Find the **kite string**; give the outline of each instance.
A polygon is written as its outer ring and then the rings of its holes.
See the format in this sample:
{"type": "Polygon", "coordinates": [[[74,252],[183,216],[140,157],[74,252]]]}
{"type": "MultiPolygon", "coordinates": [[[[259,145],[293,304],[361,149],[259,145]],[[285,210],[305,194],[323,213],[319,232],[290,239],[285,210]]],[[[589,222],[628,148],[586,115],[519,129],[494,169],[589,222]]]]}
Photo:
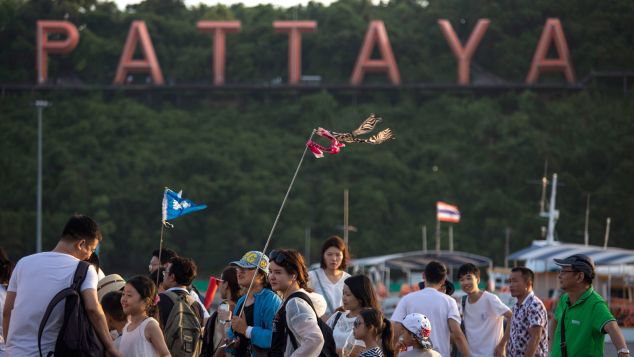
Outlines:
{"type": "MultiPolygon", "coordinates": [[[[246,296],[245,301],[242,305],[239,316],[242,316],[244,311],[245,305],[257,274],[257,270],[260,266],[260,264],[267,249],[284,207],[299,171],[304,159],[308,149],[306,144],[303,153],[300,159],[286,193],[279,209],[276,217],[272,226],[264,247],[262,251],[259,259],[257,263],[255,272],[252,278],[248,289],[245,295],[246,296]]],[[[313,129],[307,141],[310,142],[316,131],[313,129]]]]}

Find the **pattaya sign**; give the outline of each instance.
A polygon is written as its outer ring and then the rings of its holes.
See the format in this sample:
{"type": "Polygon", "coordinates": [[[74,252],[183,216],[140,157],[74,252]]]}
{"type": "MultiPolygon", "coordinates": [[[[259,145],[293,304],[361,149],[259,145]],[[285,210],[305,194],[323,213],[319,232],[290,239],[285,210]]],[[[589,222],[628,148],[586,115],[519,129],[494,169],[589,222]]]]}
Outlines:
{"type": "MultiPolygon", "coordinates": [[[[401,77],[393,51],[388,37],[388,33],[383,21],[375,20],[369,23],[363,42],[350,78],[350,84],[356,86],[361,85],[365,74],[371,72],[385,73],[393,85],[401,85],[401,77]],[[371,58],[374,48],[378,48],[379,58],[371,58]]],[[[548,18],[544,26],[525,80],[526,84],[535,84],[543,72],[562,72],[568,83],[575,83],[575,76],[561,22],[555,18],[548,18]],[[557,55],[554,59],[547,57],[549,48],[554,44],[557,55]]],[[[155,85],[164,85],[164,78],[145,21],[133,21],[124,45],[113,83],[117,85],[123,85],[127,76],[133,73],[147,73],[155,85]],[[132,58],[138,46],[141,50],[142,59],[132,58]]],[[[37,21],[37,44],[36,48],[38,79],[39,84],[46,83],[48,76],[48,54],[66,54],[72,52],[78,44],[80,36],[76,26],[66,21],[43,21],[37,21]],[[66,37],[62,40],[49,40],[49,34],[60,34],[66,37]]],[[[439,19],[438,25],[457,61],[457,84],[468,85],[470,81],[470,62],[489,26],[491,20],[479,19],[466,44],[462,44],[449,21],[445,19],[439,19]]],[[[288,84],[295,85],[300,84],[302,34],[317,31],[317,21],[276,21],[271,25],[275,31],[288,34],[288,84]]],[[[210,34],[213,38],[213,84],[221,87],[225,82],[225,43],[227,34],[239,32],[241,28],[241,21],[199,21],[196,26],[200,32],[210,34]]]]}

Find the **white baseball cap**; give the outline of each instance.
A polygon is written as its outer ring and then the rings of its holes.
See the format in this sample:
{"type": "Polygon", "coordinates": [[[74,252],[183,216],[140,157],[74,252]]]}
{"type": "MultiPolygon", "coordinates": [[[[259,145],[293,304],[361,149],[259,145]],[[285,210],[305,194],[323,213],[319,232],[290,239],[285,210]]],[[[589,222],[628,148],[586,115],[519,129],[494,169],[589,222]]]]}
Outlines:
{"type": "Polygon", "coordinates": [[[413,334],[416,339],[421,345],[424,349],[429,349],[433,347],[432,343],[430,339],[431,329],[431,324],[428,318],[424,315],[417,313],[411,313],[404,318],[402,322],[403,326],[411,333],[413,334]]]}

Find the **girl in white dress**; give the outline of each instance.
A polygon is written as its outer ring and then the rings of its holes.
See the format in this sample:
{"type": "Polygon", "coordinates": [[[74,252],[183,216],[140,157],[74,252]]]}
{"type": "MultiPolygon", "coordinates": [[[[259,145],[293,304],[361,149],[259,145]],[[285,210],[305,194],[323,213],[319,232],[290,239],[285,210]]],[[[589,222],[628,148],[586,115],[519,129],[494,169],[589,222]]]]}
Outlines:
{"type": "Polygon", "coordinates": [[[157,320],[151,316],[155,316],[157,311],[155,300],[157,296],[156,288],[153,282],[146,276],[137,276],[128,280],[124,288],[121,302],[124,313],[129,316],[129,322],[123,329],[119,349],[121,353],[124,357],[140,357],[171,356],[167,347],[161,330],[157,320]]]}
{"type": "Polygon", "coordinates": [[[344,282],[351,275],[345,272],[349,257],[347,248],[343,240],[337,236],[332,236],[325,241],[322,247],[321,253],[320,268],[309,271],[309,279],[308,286],[317,293],[322,295],[325,299],[327,304],[327,308],[326,312],[322,318],[325,321],[333,314],[338,307],[342,306],[342,294],[344,282]]]}

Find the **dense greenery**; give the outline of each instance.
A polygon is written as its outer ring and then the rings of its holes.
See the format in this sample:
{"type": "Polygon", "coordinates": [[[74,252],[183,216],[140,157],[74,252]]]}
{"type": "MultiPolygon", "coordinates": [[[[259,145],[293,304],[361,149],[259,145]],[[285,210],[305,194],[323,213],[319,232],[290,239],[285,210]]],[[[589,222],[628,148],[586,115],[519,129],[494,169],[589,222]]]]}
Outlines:
{"type": "MultiPolygon", "coordinates": [[[[102,256],[108,271],[144,272],[150,250],[158,244],[160,228],[160,203],[163,186],[184,190],[186,196],[209,205],[209,209],[175,221],[175,228],[166,232],[166,245],[194,258],[207,273],[248,250],[262,247],[311,129],[318,126],[344,131],[353,128],[372,111],[381,115],[399,138],[382,146],[350,145],[338,155],[318,160],[307,156],[275,235],[273,245],[303,248],[305,227],[312,228],[312,261],[322,239],[336,232],[342,221],[342,191],[350,188],[350,223],[360,228],[358,233],[351,233],[351,247],[356,256],[420,249],[420,224],[426,224],[432,242],[436,199],[459,205],[464,220],[454,228],[457,249],[490,256],[502,264],[504,227],[512,228],[511,250],[518,250],[538,238],[545,221],[537,217],[540,187],[529,181],[541,178],[545,159],[563,183],[557,199],[562,218],[557,227],[559,240],[582,243],[586,194],[592,194],[591,243],[602,244],[605,217],[612,217],[611,245],[633,248],[634,177],[634,97],[610,86],[591,86],[585,91],[544,94],[530,91],[485,95],[425,95],[409,90],[352,95],[331,92],[290,95],[152,92],[137,94],[104,91],[27,93],[8,90],[0,98],[0,242],[14,258],[34,251],[35,224],[36,116],[31,101],[44,97],[55,104],[44,111],[44,248],[52,247],[67,216],[75,211],[92,215],[101,223],[105,234],[102,256]]],[[[480,75],[488,72],[512,82],[523,81],[546,17],[561,17],[579,78],[592,70],[634,69],[633,2],[548,1],[496,2],[431,1],[427,3],[399,0],[374,6],[366,1],[342,0],[329,6],[314,4],[293,8],[225,6],[186,8],[178,1],[150,0],[121,12],[112,4],[89,0],[59,1],[6,0],[0,3],[0,83],[34,83],[34,32],[36,19],[68,19],[81,28],[80,46],[70,55],[50,57],[50,75],[53,82],[111,83],[131,20],[146,20],[164,74],[170,83],[208,83],[211,79],[211,39],[195,30],[199,19],[241,19],[243,32],[227,37],[227,81],[256,84],[286,74],[287,37],[273,32],[271,22],[277,19],[313,19],[319,22],[319,32],[304,36],[303,73],[320,75],[329,83],[347,82],[369,19],[384,19],[405,82],[454,82],[456,63],[435,22],[439,18],[449,18],[464,39],[480,16],[493,20],[475,58],[480,75]]],[[[562,81],[560,74],[545,76],[544,81],[562,81]]],[[[384,76],[375,75],[369,81],[385,82],[384,76]]]]}

